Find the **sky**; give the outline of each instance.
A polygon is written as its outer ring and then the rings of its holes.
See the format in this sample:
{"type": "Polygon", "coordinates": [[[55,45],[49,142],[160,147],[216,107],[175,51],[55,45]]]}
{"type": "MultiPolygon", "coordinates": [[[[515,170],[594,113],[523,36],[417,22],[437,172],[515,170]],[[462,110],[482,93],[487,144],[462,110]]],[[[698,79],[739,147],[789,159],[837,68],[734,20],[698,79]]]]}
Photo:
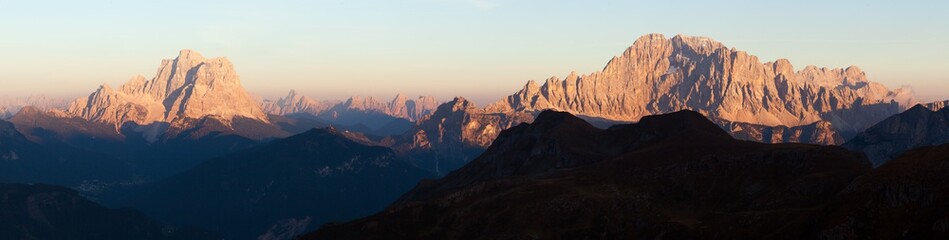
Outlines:
{"type": "Polygon", "coordinates": [[[352,95],[373,96],[388,99],[398,93],[435,96],[441,100],[462,95],[483,106],[519,89],[528,81],[566,75],[571,71],[588,73],[600,70],[610,58],[623,52],[639,36],[649,33],[678,34],[706,36],[758,56],[763,62],[787,57],[798,70],[808,65],[839,67],[858,65],[873,80],[889,87],[912,86],[920,100],[929,101],[949,99],[949,16],[949,1],[660,1],[455,0],[170,1],[42,1],[0,1],[0,96],[21,96],[41,94],[57,97],[79,97],[90,93],[102,83],[117,87],[134,75],[154,76],[161,59],[174,58],[180,49],[194,49],[207,57],[226,56],[233,62],[245,88],[252,93],[268,99],[285,95],[290,88],[316,99],[344,99],[352,95]]]}

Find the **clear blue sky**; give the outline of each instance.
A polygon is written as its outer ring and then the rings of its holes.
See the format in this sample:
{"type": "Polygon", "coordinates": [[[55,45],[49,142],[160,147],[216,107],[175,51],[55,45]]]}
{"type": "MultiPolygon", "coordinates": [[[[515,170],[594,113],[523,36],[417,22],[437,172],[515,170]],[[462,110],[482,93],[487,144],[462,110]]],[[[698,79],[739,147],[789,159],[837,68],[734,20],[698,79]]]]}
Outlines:
{"type": "Polygon", "coordinates": [[[567,75],[572,69],[584,73],[599,70],[613,56],[619,54],[639,36],[650,32],[707,36],[759,56],[764,61],[788,57],[798,70],[809,64],[831,67],[859,65],[871,78],[892,88],[910,84],[923,100],[949,99],[949,1],[663,1],[419,0],[230,1],[0,1],[0,95],[18,96],[41,93],[57,96],[78,96],[87,94],[103,83],[117,86],[135,74],[153,76],[161,58],[173,58],[181,48],[195,49],[206,56],[228,56],[235,64],[245,86],[253,93],[269,98],[282,95],[292,88],[316,98],[336,99],[358,94],[389,98],[396,93],[433,95],[443,99],[462,94],[483,105],[520,88],[528,80],[567,75]]]}

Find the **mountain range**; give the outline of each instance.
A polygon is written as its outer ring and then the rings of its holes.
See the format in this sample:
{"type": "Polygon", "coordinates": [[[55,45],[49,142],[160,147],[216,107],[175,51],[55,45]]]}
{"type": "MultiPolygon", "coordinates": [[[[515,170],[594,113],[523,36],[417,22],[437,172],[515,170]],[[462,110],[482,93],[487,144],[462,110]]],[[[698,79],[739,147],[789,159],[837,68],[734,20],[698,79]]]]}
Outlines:
{"type": "Polygon", "coordinates": [[[333,128],[311,130],[286,138],[273,141],[257,147],[239,151],[209,160],[189,170],[166,179],[131,191],[121,205],[135,207],[163,221],[184,225],[198,226],[224,233],[229,239],[244,239],[252,237],[259,239],[287,239],[310,230],[326,222],[360,217],[381,209],[420,180],[435,176],[401,159],[389,148],[365,145],[352,140],[345,133],[333,128]]]}
{"type": "Polygon", "coordinates": [[[294,90],[290,90],[287,96],[274,100],[265,100],[263,103],[264,111],[270,114],[281,115],[285,115],[301,113],[307,113],[316,116],[326,116],[331,119],[335,118],[347,111],[355,111],[376,112],[397,118],[401,118],[414,122],[432,113],[439,104],[434,97],[428,96],[423,96],[413,99],[401,94],[396,95],[390,102],[383,102],[371,97],[364,97],[354,96],[343,102],[329,101],[319,101],[306,96],[300,95],[294,90]]]}
{"type": "Polygon", "coordinates": [[[949,236],[943,202],[947,195],[946,178],[949,144],[912,150],[874,170],[863,154],[839,147],[798,144],[767,144],[737,140],[699,113],[684,110],[674,113],[644,117],[636,124],[616,125],[607,129],[599,129],[568,113],[544,111],[531,124],[521,124],[502,132],[488,150],[465,166],[438,180],[423,181],[382,212],[358,220],[327,225],[301,239],[629,239],[834,239],[891,238],[940,239],[949,236]]]}
{"type": "Polygon", "coordinates": [[[385,210],[366,218],[350,222],[329,225],[303,239],[460,239],[537,238],[541,239],[718,238],[760,238],[764,236],[797,236],[783,234],[787,231],[794,233],[799,218],[818,213],[822,203],[830,200],[854,179],[870,170],[870,164],[861,154],[838,147],[795,144],[766,144],[736,140],[701,114],[687,110],[668,114],[644,117],[636,124],[616,125],[607,129],[599,129],[568,113],[548,111],[541,112],[533,123],[519,125],[502,132],[486,152],[458,170],[438,180],[422,182],[385,210]]]}
{"type": "Polygon", "coordinates": [[[68,100],[50,97],[43,95],[31,95],[33,96],[19,97],[0,97],[0,119],[8,119],[25,107],[31,107],[43,110],[61,109],[66,107],[69,103],[68,100]]]}
{"type": "MultiPolygon", "coordinates": [[[[153,178],[181,171],[211,157],[316,128],[333,126],[343,130],[362,133],[375,145],[390,147],[419,167],[441,175],[462,166],[487,148],[500,131],[523,122],[529,122],[543,109],[553,109],[574,113],[602,128],[615,124],[637,121],[641,116],[690,109],[707,115],[714,122],[737,138],[768,143],[795,142],[834,145],[842,143],[871,125],[901,111],[915,101],[909,89],[889,90],[881,84],[869,81],[860,68],[831,69],[809,66],[796,71],[785,58],[763,64],[754,56],[704,37],[676,36],[668,39],[657,33],[638,38],[623,54],[611,59],[602,71],[581,75],[572,72],[563,81],[553,76],[541,85],[531,80],[519,91],[484,108],[477,107],[461,97],[440,105],[433,97],[410,98],[399,94],[389,103],[370,97],[353,97],[345,101],[319,101],[291,90],[284,98],[259,102],[244,90],[234,67],[225,57],[207,58],[192,50],[181,50],[176,58],[163,60],[153,78],[137,76],[116,89],[103,85],[87,97],[74,100],[62,111],[55,109],[30,109],[10,119],[27,138],[37,142],[49,142],[101,152],[123,152],[125,157],[156,162],[171,156],[179,160],[140,169],[164,169],[142,175],[153,178]],[[141,152],[161,152],[160,157],[142,156],[141,152]],[[190,146],[189,151],[174,149],[190,146]]],[[[936,108],[943,102],[929,104],[936,108]]]]}
{"type": "MultiPolygon", "coordinates": [[[[396,95],[391,101],[355,96],[342,101],[317,100],[292,90],[283,98],[262,101],[245,90],[232,63],[225,57],[206,58],[193,50],[181,50],[176,58],[163,60],[154,77],[135,76],[116,89],[104,84],[87,96],[69,102],[40,97],[0,102],[7,110],[0,122],[0,182],[59,184],[76,190],[71,192],[42,185],[6,186],[18,193],[34,187],[61,197],[108,220],[102,226],[137,227],[150,236],[96,235],[105,238],[202,238],[219,232],[227,239],[287,239],[320,228],[304,238],[406,238],[410,239],[495,238],[817,238],[842,239],[895,234],[920,238],[945,236],[944,215],[926,213],[945,210],[929,200],[942,200],[939,174],[949,136],[949,100],[918,105],[909,88],[887,89],[855,66],[832,69],[812,66],[796,69],[785,58],[763,63],[756,57],[704,37],[648,35],[639,38],[624,53],[611,59],[601,71],[550,78],[541,84],[531,80],[518,91],[482,108],[461,96],[442,103],[434,97],[396,95]],[[84,203],[91,200],[108,207],[132,207],[143,211],[110,218],[117,210],[84,203]],[[186,231],[175,226],[201,226],[186,231]]],[[[31,236],[48,239],[63,235],[41,235],[47,228],[30,226],[0,231],[0,236],[31,236]]],[[[20,214],[10,221],[35,223],[37,216],[20,214]]],[[[0,210],[0,215],[23,210],[13,203],[0,210]]]]}
{"type": "MultiPolygon", "coordinates": [[[[498,112],[558,110],[591,117],[623,121],[636,121],[643,116],[689,109],[702,113],[715,120],[772,127],[794,127],[810,125],[822,121],[817,125],[830,125],[833,132],[818,134],[826,137],[814,139],[816,143],[839,144],[835,133],[846,139],[877,122],[912,106],[916,101],[910,89],[889,90],[881,84],[869,81],[865,73],[855,66],[831,69],[810,65],[796,71],[787,58],[763,63],[755,56],[726,46],[709,38],[678,35],[671,38],[658,34],[650,34],[641,37],[621,55],[611,59],[601,71],[583,75],[572,72],[562,80],[556,77],[549,78],[542,85],[530,80],[520,91],[491,105],[488,109],[498,112]]],[[[810,138],[791,135],[786,142],[793,139],[806,140],[810,138]]],[[[748,136],[764,137],[753,134],[742,134],[748,136]]],[[[821,131],[825,128],[810,128],[821,131]]],[[[758,138],[754,140],[774,140],[758,138]]]]}

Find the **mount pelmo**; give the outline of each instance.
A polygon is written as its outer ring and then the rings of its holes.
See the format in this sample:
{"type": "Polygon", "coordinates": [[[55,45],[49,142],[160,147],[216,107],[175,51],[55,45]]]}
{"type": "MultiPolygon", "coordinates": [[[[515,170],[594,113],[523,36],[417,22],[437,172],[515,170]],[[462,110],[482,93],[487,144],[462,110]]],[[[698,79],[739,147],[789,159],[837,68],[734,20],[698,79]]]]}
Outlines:
{"type": "Polygon", "coordinates": [[[181,50],[177,58],[163,60],[155,77],[147,81],[143,76],[135,76],[117,89],[113,89],[107,85],[103,85],[87,97],[74,100],[66,110],[67,114],[94,121],[110,123],[118,128],[128,121],[142,126],[158,122],[172,122],[185,119],[198,119],[208,116],[215,116],[227,121],[239,116],[268,123],[268,118],[261,109],[261,105],[246,92],[241,85],[239,77],[228,59],[221,57],[208,59],[191,50],[181,50]]]}

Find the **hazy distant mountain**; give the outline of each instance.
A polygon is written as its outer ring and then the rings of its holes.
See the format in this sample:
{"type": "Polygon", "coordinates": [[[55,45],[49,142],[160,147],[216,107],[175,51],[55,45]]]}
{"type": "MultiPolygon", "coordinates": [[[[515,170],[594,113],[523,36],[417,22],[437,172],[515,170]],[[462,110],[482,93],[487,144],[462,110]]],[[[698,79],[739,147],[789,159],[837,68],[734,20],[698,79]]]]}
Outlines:
{"type": "Polygon", "coordinates": [[[50,97],[43,95],[32,95],[34,96],[18,97],[0,97],[0,119],[7,119],[19,112],[22,108],[30,106],[41,110],[62,109],[68,104],[68,100],[64,99],[50,97]]]}
{"type": "Polygon", "coordinates": [[[398,151],[407,153],[412,156],[419,166],[438,173],[443,174],[462,166],[478,155],[494,141],[498,134],[503,130],[523,122],[528,122],[534,117],[526,113],[512,113],[508,114],[487,112],[462,97],[457,97],[451,101],[440,105],[434,113],[418,121],[416,126],[398,138],[394,147],[398,151]]]}
{"type": "Polygon", "coordinates": [[[917,105],[902,113],[890,117],[867,129],[842,145],[850,149],[864,152],[875,165],[880,165],[898,156],[907,150],[923,146],[936,145],[949,143],[949,108],[945,108],[935,111],[922,105],[917,105]]]}
{"type": "Polygon", "coordinates": [[[326,101],[319,101],[303,95],[298,94],[295,90],[290,90],[287,96],[274,100],[265,100],[262,104],[264,113],[279,115],[287,115],[297,113],[308,113],[313,115],[317,115],[322,113],[340,102],[326,101]]]}
{"type": "Polygon", "coordinates": [[[356,221],[328,225],[302,239],[762,239],[772,237],[813,240],[812,217],[822,213],[823,204],[831,200],[854,179],[870,170],[870,164],[861,154],[838,147],[797,144],[767,144],[737,140],[697,112],[685,111],[641,118],[638,123],[599,129],[568,113],[544,111],[531,124],[521,124],[503,131],[485,153],[462,168],[440,179],[421,183],[383,211],[356,221]]]}
{"type": "Polygon", "coordinates": [[[383,113],[390,116],[406,119],[410,121],[416,121],[432,113],[439,104],[433,97],[427,96],[421,96],[415,99],[411,99],[401,94],[396,95],[394,99],[388,102],[380,101],[372,97],[366,97],[354,96],[342,102],[328,101],[320,101],[301,95],[297,94],[295,90],[291,90],[288,95],[275,101],[267,100],[263,103],[265,112],[271,114],[284,115],[296,113],[309,113],[315,115],[333,115],[343,111],[371,111],[383,113]]]}
{"type": "Polygon", "coordinates": [[[433,176],[399,159],[393,151],[384,147],[369,146],[350,140],[346,134],[333,129],[314,129],[304,133],[271,142],[261,146],[212,159],[190,170],[150,186],[146,186],[126,202],[160,219],[175,223],[202,226],[224,233],[231,239],[251,239],[259,236],[274,239],[286,239],[328,221],[341,221],[363,216],[379,210],[416,184],[421,178],[433,176]]]}
{"type": "MultiPolygon", "coordinates": [[[[757,57],[704,37],[676,36],[669,40],[660,34],[649,34],[641,37],[621,55],[611,59],[602,71],[584,75],[572,73],[563,80],[553,76],[541,85],[531,80],[520,91],[487,107],[492,112],[528,112],[549,109],[571,112],[576,114],[613,120],[636,121],[643,116],[687,109],[698,111],[714,119],[720,119],[734,123],[746,123],[764,126],[782,126],[793,127],[807,125],[826,120],[840,136],[847,138],[889,116],[900,112],[916,102],[909,89],[889,90],[881,84],[869,81],[864,72],[854,66],[843,69],[831,69],[808,66],[796,72],[788,60],[780,59],[774,62],[761,63],[757,57]]],[[[798,136],[789,139],[806,140],[809,138],[798,136]]],[[[834,133],[820,133],[828,137],[834,133]]]]}
{"type": "Polygon", "coordinates": [[[0,183],[0,223],[0,239],[86,239],[90,240],[155,239],[220,239],[219,234],[192,228],[182,228],[168,225],[149,219],[141,213],[131,209],[108,209],[83,198],[75,190],[49,185],[33,185],[0,183]]]}
{"type": "Polygon", "coordinates": [[[163,60],[155,77],[147,81],[143,76],[135,76],[116,90],[104,84],[87,98],[81,98],[72,102],[66,110],[67,114],[93,121],[112,124],[117,129],[129,122],[144,126],[155,124],[173,123],[181,119],[198,119],[212,115],[229,122],[233,117],[241,117],[268,123],[268,118],[263,112],[260,105],[250,97],[240,84],[240,80],[231,63],[225,57],[206,59],[197,52],[189,50],[181,50],[177,58],[163,60]]]}
{"type": "Polygon", "coordinates": [[[433,113],[438,104],[434,97],[422,96],[415,99],[410,99],[403,95],[399,94],[392,101],[384,102],[371,97],[364,98],[357,96],[352,97],[343,102],[325,101],[316,100],[299,94],[292,89],[287,96],[274,101],[268,100],[263,102],[263,108],[266,113],[275,115],[308,114],[314,118],[338,126],[377,135],[391,135],[402,134],[412,126],[412,122],[419,120],[433,113]]]}

